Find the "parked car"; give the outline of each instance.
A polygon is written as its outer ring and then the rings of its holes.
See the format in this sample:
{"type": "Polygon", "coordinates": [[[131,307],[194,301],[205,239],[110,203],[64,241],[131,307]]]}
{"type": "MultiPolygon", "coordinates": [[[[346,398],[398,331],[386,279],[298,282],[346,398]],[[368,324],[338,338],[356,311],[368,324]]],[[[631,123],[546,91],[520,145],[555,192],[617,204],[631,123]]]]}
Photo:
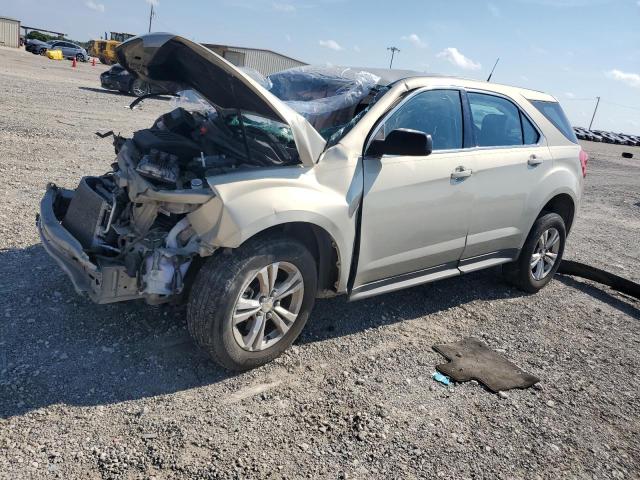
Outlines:
{"type": "Polygon", "coordinates": [[[48,50],[60,50],[64,58],[73,59],[75,58],[78,61],[87,62],[90,58],[86,50],[80,46],[66,41],[57,40],[53,41],[47,42],[48,46],[47,48],[41,47],[38,53],[42,54],[48,50]]]}
{"type": "Polygon", "coordinates": [[[604,140],[602,136],[594,131],[590,131],[590,130],[588,131],[592,137],[592,141],[601,143],[604,140]]]}
{"type": "Polygon", "coordinates": [[[25,46],[25,50],[35,54],[43,54],[49,48],[49,44],[45,42],[35,39],[27,39],[25,46]]]}
{"type": "Polygon", "coordinates": [[[165,90],[153,84],[139,78],[135,78],[124,68],[118,64],[113,64],[111,68],[100,75],[101,86],[106,89],[113,90],[117,90],[124,93],[129,93],[139,97],[150,94],[158,94],[165,93],[165,90]]]}
{"type": "Polygon", "coordinates": [[[355,300],[499,265],[510,283],[531,294],[550,283],[559,265],[580,199],[588,160],[555,97],[539,92],[496,84],[396,70],[302,67],[271,75],[263,85],[211,51],[184,38],[167,34],[148,34],[128,41],[118,48],[119,64],[147,82],[156,82],[172,92],[181,92],[181,106],[159,117],[150,128],[135,132],[131,138],[113,137],[117,161],[104,176],[85,176],[74,191],[48,184],[37,223],[44,248],[66,272],[76,289],[100,304],[139,299],[156,304],[185,298],[188,327],[195,341],[225,368],[244,371],[276,358],[298,337],[311,313],[316,298],[344,294],[355,300]]]}

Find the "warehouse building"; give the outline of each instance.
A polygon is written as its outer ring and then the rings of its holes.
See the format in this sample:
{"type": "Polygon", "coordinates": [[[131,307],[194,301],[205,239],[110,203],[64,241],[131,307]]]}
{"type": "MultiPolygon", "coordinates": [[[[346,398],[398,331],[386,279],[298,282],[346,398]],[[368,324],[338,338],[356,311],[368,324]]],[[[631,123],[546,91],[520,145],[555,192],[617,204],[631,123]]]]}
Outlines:
{"type": "Polygon", "coordinates": [[[238,47],[214,44],[202,44],[224,58],[234,65],[241,67],[249,67],[254,69],[266,76],[276,72],[295,67],[306,65],[306,63],[300,61],[273,51],[263,49],[238,47]]]}
{"type": "Polygon", "coordinates": [[[9,47],[18,48],[20,45],[20,22],[21,21],[6,17],[0,17],[0,45],[9,47]]]}

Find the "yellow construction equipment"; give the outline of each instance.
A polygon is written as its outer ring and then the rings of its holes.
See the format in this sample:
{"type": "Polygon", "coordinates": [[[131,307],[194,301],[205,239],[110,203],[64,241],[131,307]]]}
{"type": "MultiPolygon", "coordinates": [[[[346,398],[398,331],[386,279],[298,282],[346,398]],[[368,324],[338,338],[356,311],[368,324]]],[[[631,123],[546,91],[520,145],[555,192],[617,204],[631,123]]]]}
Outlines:
{"type": "Polygon", "coordinates": [[[117,62],[115,51],[116,47],[120,45],[124,41],[134,36],[133,34],[117,32],[110,32],[110,40],[90,40],[88,51],[90,55],[99,59],[102,64],[111,65],[117,62]]]}

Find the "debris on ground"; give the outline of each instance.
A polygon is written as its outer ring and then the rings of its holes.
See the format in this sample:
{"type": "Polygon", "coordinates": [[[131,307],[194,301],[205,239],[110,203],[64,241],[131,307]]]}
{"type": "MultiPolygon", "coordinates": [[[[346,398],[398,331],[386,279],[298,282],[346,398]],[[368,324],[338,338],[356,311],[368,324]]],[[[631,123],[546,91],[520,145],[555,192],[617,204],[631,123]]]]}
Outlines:
{"type": "Polygon", "coordinates": [[[447,375],[457,382],[465,382],[474,379],[478,381],[494,392],[498,392],[518,388],[527,388],[540,381],[536,376],[527,373],[476,338],[470,337],[458,342],[442,345],[434,345],[433,348],[451,361],[445,364],[437,365],[437,370],[447,375]]]}
{"type": "Polygon", "coordinates": [[[432,374],[432,378],[436,381],[443,384],[447,386],[450,385],[450,378],[436,371],[432,374]]]}

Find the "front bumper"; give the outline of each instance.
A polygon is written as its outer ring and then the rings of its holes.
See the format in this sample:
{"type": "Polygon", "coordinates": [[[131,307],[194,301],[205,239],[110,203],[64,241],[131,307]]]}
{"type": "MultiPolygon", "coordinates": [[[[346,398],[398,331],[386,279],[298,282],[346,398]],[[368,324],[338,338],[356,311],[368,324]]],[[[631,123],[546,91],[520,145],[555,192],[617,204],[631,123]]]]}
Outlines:
{"type": "Polygon", "coordinates": [[[74,194],[72,191],[59,188],[53,184],[48,184],[46,191],[40,205],[40,213],[37,218],[37,226],[43,247],[68,276],[79,294],[86,294],[96,303],[108,303],[141,298],[137,285],[137,278],[128,275],[124,266],[115,264],[102,264],[92,262],[78,240],[72,236],[70,232],[62,226],[56,212],[69,203],[74,194]]]}
{"type": "Polygon", "coordinates": [[[122,84],[120,81],[112,76],[100,76],[101,86],[106,89],[113,90],[126,91],[128,86],[122,84]]]}

